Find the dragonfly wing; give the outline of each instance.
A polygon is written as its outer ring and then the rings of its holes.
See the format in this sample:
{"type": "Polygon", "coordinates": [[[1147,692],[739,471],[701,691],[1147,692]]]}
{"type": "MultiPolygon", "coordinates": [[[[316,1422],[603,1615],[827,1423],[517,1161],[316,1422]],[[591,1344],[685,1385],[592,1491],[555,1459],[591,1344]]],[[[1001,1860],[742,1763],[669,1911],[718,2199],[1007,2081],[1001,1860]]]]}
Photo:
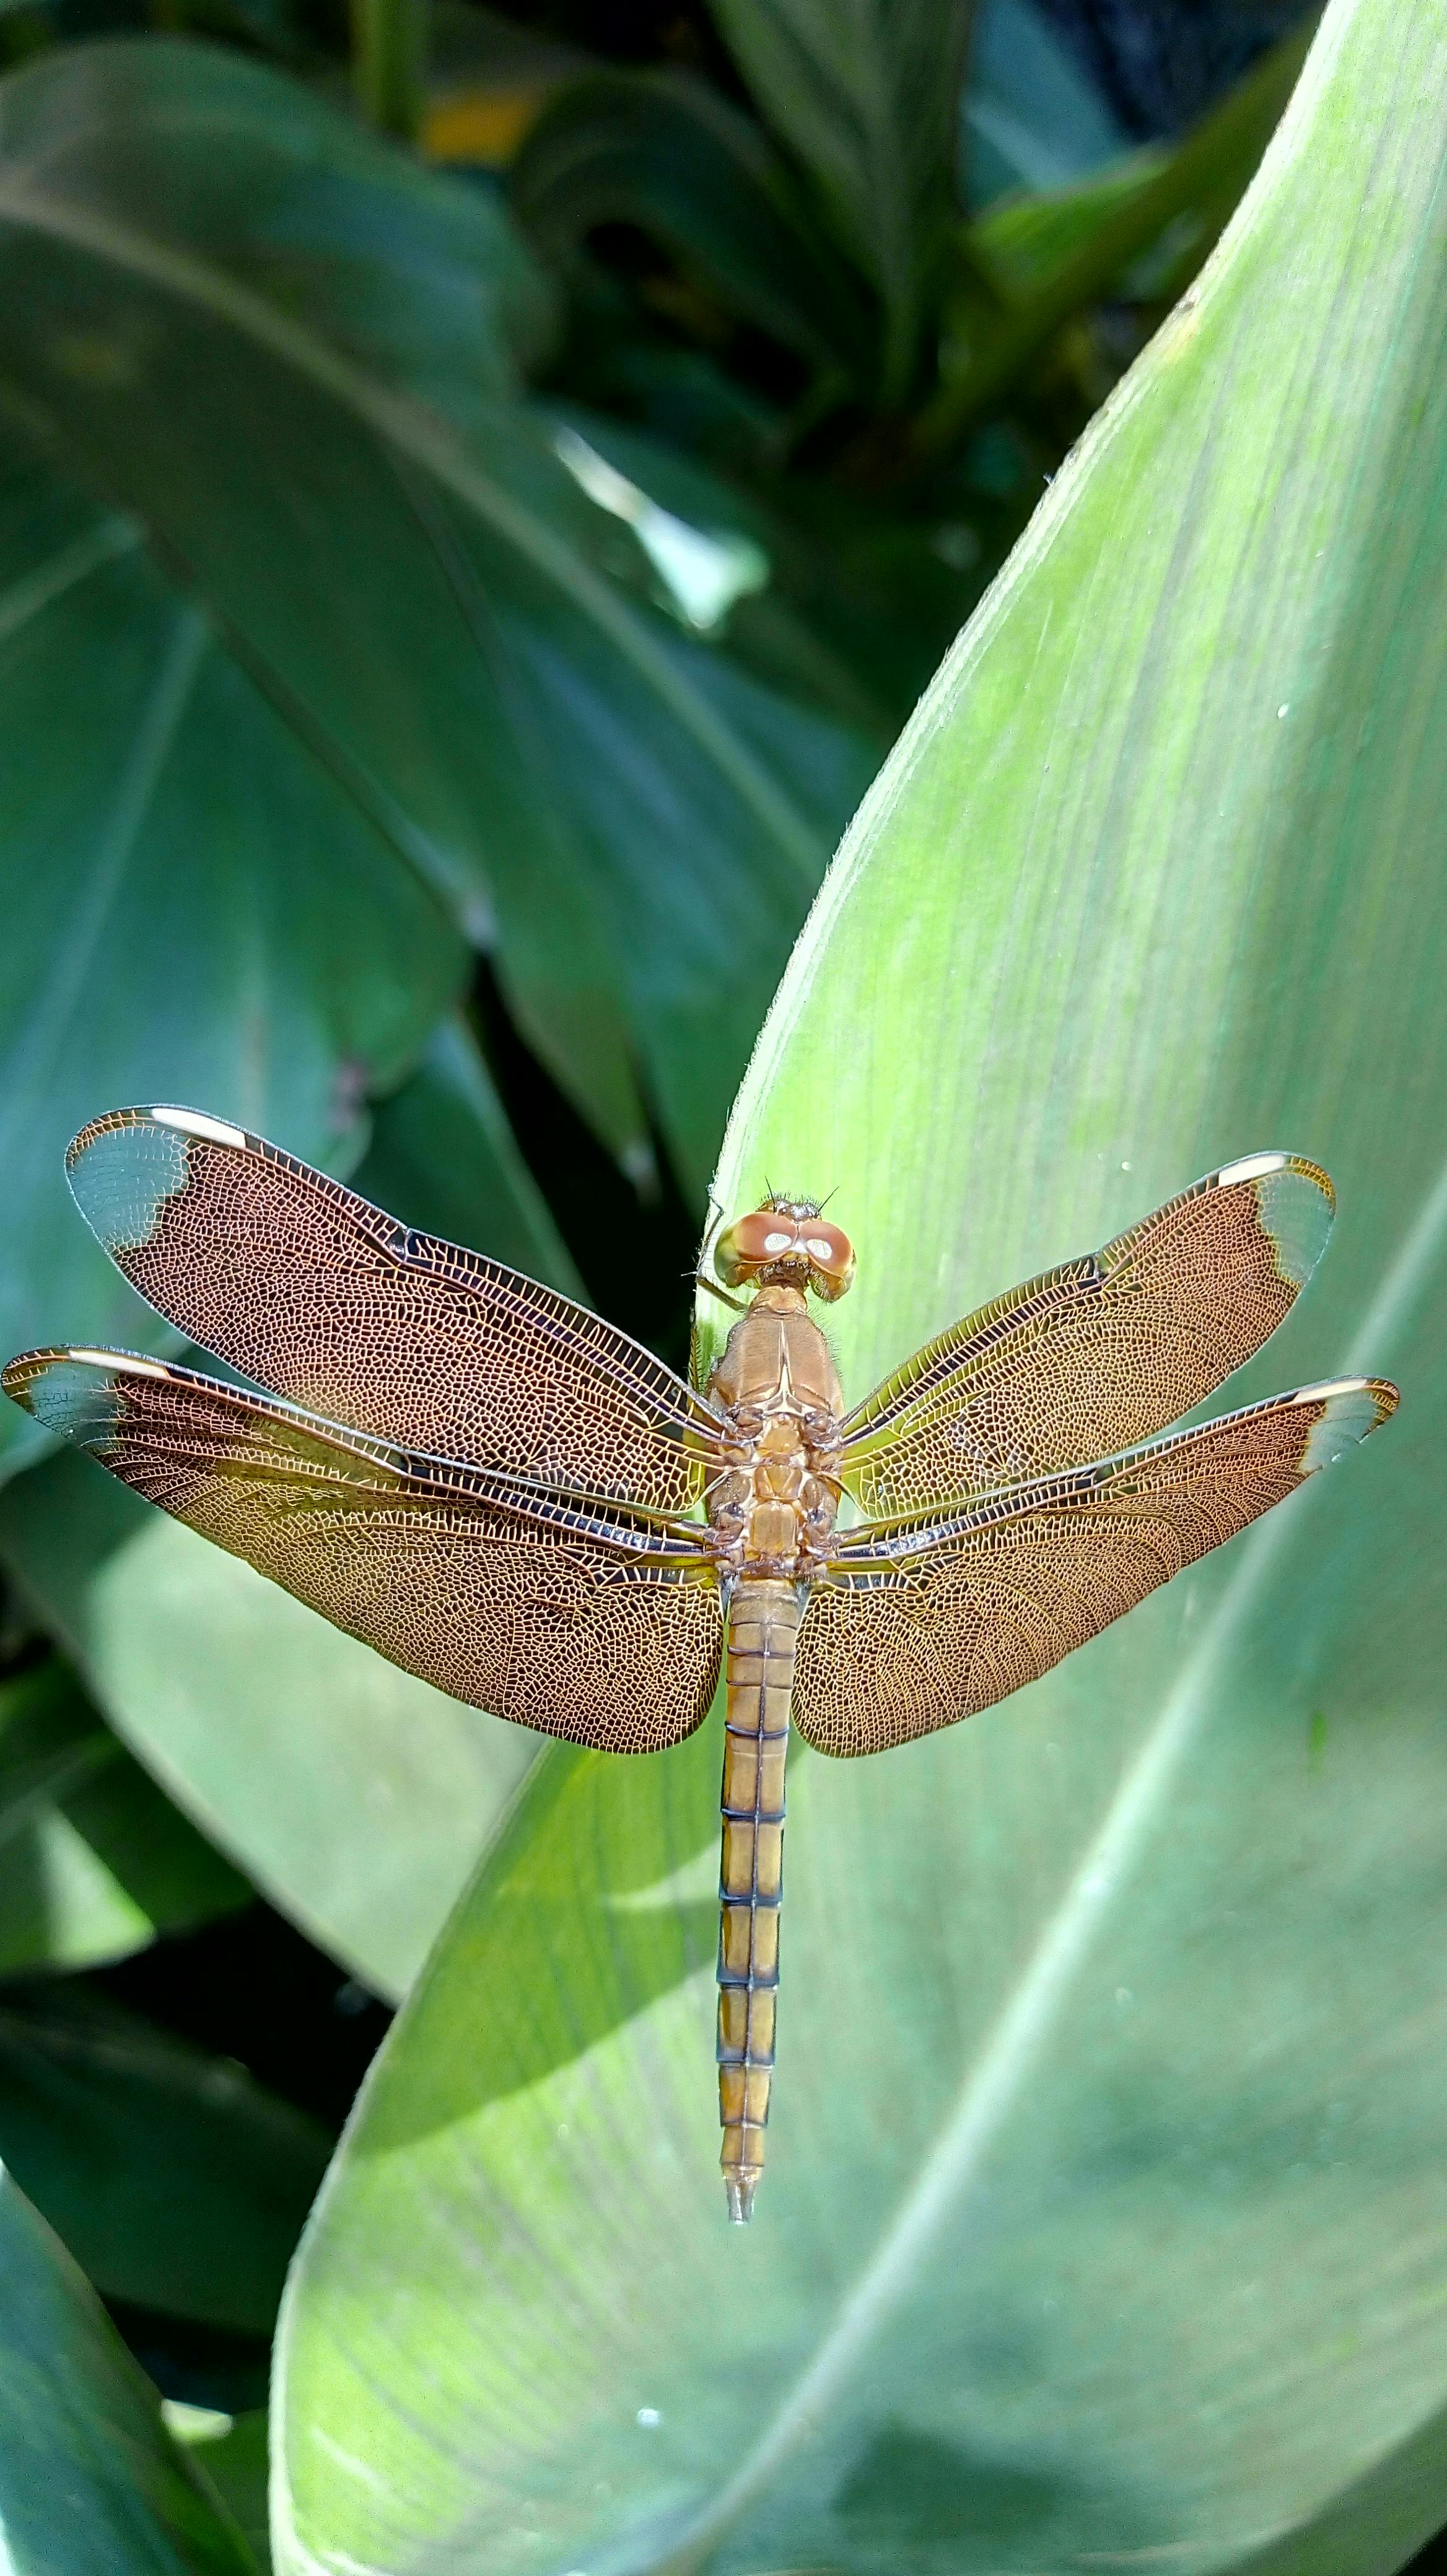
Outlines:
{"type": "Polygon", "coordinates": [[[1285,1316],[1324,1248],[1335,1206],[1326,1174],[1299,1158],[1273,1153],[1254,1156],[1209,1176],[1102,1249],[1025,1284],[927,1345],[853,1411],[844,1424],[843,1480],[871,1515],[928,1511],[1119,1450],[1178,1421],[1256,1351],[1285,1316]]]}
{"type": "Polygon", "coordinates": [[[1047,1670],[1185,1567],[1245,1527],[1385,1420],[1396,1407],[1397,1390],[1381,1380],[1346,1380],[1285,1395],[1115,1459],[1006,1491],[949,1520],[855,1527],[842,1536],[828,1572],[812,1591],[798,1640],[793,1711],[803,1734],[817,1749],[837,1756],[871,1752],[947,1726],[998,1701],[1047,1670]]]}
{"type": "Polygon", "coordinates": [[[140,1492],[387,1657],[450,1695],[555,1736],[620,1752],[646,1752],[678,1741],[700,1722],[713,1696],[721,1656],[722,1616],[715,1575],[696,1538],[620,1512],[589,1509],[484,1471],[417,1457],[187,1371],[115,1353],[70,1350],[27,1353],[4,1370],[4,1391],[140,1492]]]}
{"type": "Polygon", "coordinates": [[[191,1339],[274,1393],[367,1434],[665,1513],[684,1510],[700,1488],[704,1469],[687,1443],[714,1424],[710,1410],[668,1367],[594,1313],[492,1260],[405,1227],[342,1186],[258,1138],[190,1111],[117,1111],[86,1128],[69,1149],[68,1172],[81,1211],[133,1287],[191,1339]]]}

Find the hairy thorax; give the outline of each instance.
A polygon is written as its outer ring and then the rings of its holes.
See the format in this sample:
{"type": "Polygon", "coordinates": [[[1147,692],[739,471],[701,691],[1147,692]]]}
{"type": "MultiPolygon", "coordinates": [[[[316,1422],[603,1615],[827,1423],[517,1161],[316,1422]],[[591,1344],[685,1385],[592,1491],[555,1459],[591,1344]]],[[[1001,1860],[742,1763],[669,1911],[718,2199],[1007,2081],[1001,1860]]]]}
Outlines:
{"type": "Polygon", "coordinates": [[[808,1580],[823,1563],[837,1508],[837,1465],[842,1394],[828,1344],[808,1314],[799,1288],[765,1286],[732,1332],[708,1389],[725,1414],[718,1455],[722,1471],[712,1481],[707,1506],[717,1560],[723,1573],[808,1580]]]}

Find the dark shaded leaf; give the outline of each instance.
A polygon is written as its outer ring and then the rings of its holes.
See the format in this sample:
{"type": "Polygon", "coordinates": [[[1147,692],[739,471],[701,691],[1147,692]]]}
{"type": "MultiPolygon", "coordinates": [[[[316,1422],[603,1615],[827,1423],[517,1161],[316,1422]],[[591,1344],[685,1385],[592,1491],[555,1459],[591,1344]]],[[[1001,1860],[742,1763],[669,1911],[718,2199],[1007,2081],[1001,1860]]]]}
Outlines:
{"type": "Polygon", "coordinates": [[[287,2265],[327,2161],[330,2141],[317,2123],[264,2091],[242,2068],[176,2038],[75,1980],[10,1985],[0,1996],[0,2156],[105,2295],[131,2305],[247,2332],[269,2333],[287,2265]]]}
{"type": "Polygon", "coordinates": [[[952,209],[958,106],[970,15],[966,0],[858,0],[846,9],[835,0],[712,0],[713,12],[764,114],[813,175],[840,238],[877,291],[886,317],[878,394],[887,408],[899,404],[908,393],[933,292],[945,225],[952,209]]]}
{"type": "Polygon", "coordinates": [[[792,350],[812,372],[831,371],[846,385],[867,375],[873,337],[870,316],[850,275],[818,228],[793,174],[754,122],[704,82],[665,71],[595,73],[562,89],[530,131],[511,173],[513,203],[533,239],[556,259],[564,259],[604,224],[627,222],[658,242],[733,313],[792,350]]]}
{"type": "Polygon", "coordinates": [[[17,2576],[251,2576],[255,2566],[240,2538],[164,2429],[155,2392],[132,2362],[80,2271],[8,2174],[0,2171],[0,2519],[8,2563],[17,2576]]]}

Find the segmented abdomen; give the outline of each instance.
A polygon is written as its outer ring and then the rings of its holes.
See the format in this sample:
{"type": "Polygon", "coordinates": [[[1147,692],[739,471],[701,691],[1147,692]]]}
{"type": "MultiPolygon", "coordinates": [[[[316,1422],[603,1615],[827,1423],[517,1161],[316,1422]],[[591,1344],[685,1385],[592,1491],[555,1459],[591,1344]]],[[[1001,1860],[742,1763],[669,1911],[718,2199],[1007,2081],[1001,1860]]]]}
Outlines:
{"type": "Polygon", "coordinates": [[[723,2142],[721,2160],[732,2218],[747,2220],[763,2162],[774,2051],[786,1755],[796,1640],[801,1614],[801,1595],[790,1581],[742,1576],[733,1592],[728,1625],[726,1727],[722,1795],[721,1911],[717,2056],[723,2142]]]}

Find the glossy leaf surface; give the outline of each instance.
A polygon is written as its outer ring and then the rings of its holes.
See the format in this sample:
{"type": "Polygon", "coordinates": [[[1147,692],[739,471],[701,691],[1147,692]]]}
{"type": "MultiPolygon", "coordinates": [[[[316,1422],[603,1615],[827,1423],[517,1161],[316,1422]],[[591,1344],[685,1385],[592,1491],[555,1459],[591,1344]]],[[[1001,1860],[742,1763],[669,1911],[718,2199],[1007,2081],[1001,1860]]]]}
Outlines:
{"type": "MultiPolygon", "coordinates": [[[[159,577],[133,518],[93,499],[8,420],[0,430],[0,680],[8,713],[0,749],[0,808],[6,817],[6,933],[0,945],[0,1177],[11,1240],[0,1281],[0,1341],[11,1350],[64,1338],[165,1345],[78,1219],[64,1184],[62,1154],[73,1132],[100,1109],[141,1098],[194,1100],[326,1162],[355,1153],[358,1092],[400,1075],[465,973],[465,947],[436,900],[274,710],[204,612],[159,577]]],[[[4,1405],[0,1454],[28,1455],[36,1445],[21,1413],[4,1405]]]]}
{"type": "Polygon", "coordinates": [[[197,46],[148,40],[60,52],[15,76],[0,94],[0,286],[12,317],[0,377],[37,431],[130,510],[221,618],[268,689],[366,815],[478,940],[496,943],[500,974],[525,1035],[625,1163],[646,1143],[633,1070],[642,1062],[684,1170],[700,1193],[758,1019],[871,756],[839,711],[778,688],[654,601],[655,573],[626,519],[588,495],[540,422],[504,391],[470,337],[480,244],[459,238],[458,187],[358,139],[344,116],[286,92],[258,68],[197,46]],[[226,135],[227,187],[210,183],[217,135],[226,135]]]}
{"type": "Polygon", "coordinates": [[[0,2400],[0,2518],[7,2566],[17,2576],[248,2576],[255,2563],[162,2425],[156,2394],[125,2350],[84,2276],[8,2175],[0,2171],[0,2400]]]}
{"type": "Polygon", "coordinates": [[[0,1685],[0,1977],[42,1967],[76,1968],[118,1958],[148,1943],[158,1931],[189,1928],[249,1901],[250,1886],[175,1808],[108,1727],[65,1667],[55,1658],[0,1685]]]}
{"type": "Polygon", "coordinates": [[[824,1192],[860,1247],[860,1283],[830,1318],[847,1389],[857,1394],[960,1312],[1125,1225],[1212,1164],[1273,1145],[1314,1155],[1335,1173],[1342,1213],[1323,1273],[1232,1398],[1368,1366],[1400,1377],[1402,1414],[1373,1445],[1010,1704],[898,1754],[792,1765],[776,2112],[754,2226],[727,2229],[714,2164],[710,1979],[716,1747],[705,1737],[652,1765],[548,1764],[396,2028],[312,2225],[283,2327],[281,2564],[294,2576],[342,2559],[430,2576],[478,2556],[494,2571],[996,2576],[1091,2565],[1388,2576],[1447,2507],[1447,2285],[1439,2207],[1447,2000],[1443,1955],[1442,1288],[1447,1239],[1440,817],[1447,789],[1443,146],[1447,56],[1436,18],[1335,0],[1286,123],[1211,267],[1078,449],[866,804],[792,965],[732,1127],[721,1192],[746,1206],[767,1173],[824,1192]]]}
{"type": "Polygon", "coordinates": [[[46,1978],[0,1993],[0,2149],[7,2167],[105,2295],[135,2307],[252,2334],[269,2334],[288,2261],[328,2158],[329,2140],[319,2125],[265,2090],[236,2065],[180,2040],[82,1983],[46,1978]]]}

